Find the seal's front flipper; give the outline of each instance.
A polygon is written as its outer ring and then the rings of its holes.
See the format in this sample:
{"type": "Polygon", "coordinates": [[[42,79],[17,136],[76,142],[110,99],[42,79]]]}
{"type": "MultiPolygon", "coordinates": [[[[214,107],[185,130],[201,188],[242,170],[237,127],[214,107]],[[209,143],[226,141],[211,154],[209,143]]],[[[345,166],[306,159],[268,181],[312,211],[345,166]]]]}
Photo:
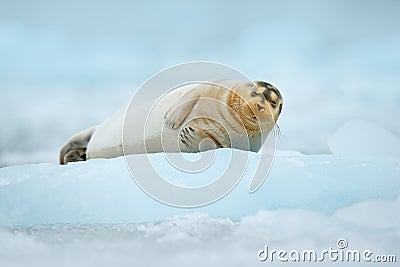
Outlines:
{"type": "Polygon", "coordinates": [[[76,135],[72,136],[62,148],[60,151],[59,159],[59,163],[63,165],[69,162],[86,161],[86,152],[88,144],[96,128],[97,127],[92,127],[76,135]]]}
{"type": "Polygon", "coordinates": [[[187,126],[181,130],[180,134],[179,143],[181,152],[193,152],[191,153],[210,150],[222,147],[220,143],[213,137],[205,131],[201,129],[194,126],[187,126]]]}
{"type": "Polygon", "coordinates": [[[178,97],[178,98],[172,106],[167,111],[164,116],[164,123],[165,127],[172,129],[178,128],[188,116],[199,99],[200,95],[198,90],[192,90],[188,92],[178,97]]]}

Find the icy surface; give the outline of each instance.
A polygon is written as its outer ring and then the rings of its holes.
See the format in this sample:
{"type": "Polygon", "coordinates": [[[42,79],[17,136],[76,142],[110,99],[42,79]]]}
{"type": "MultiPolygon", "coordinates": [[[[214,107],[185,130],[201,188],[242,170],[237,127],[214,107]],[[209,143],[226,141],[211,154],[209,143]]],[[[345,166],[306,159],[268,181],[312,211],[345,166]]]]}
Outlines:
{"type": "MultiPolygon", "coordinates": [[[[339,238],[345,238],[349,249],[362,251],[368,249],[376,255],[397,255],[400,250],[400,201],[390,201],[370,200],[339,209],[333,215],[328,216],[315,212],[298,209],[285,209],[274,211],[261,211],[254,215],[244,217],[239,221],[211,218],[204,214],[194,213],[184,216],[169,218],[161,222],[119,224],[47,225],[28,227],[13,227],[6,229],[0,229],[0,266],[158,266],[244,266],[283,265],[278,261],[260,263],[257,258],[257,252],[267,245],[271,249],[300,250],[312,250],[321,251],[330,247],[337,249],[336,242],[339,238]]],[[[324,261],[321,266],[363,266],[361,264],[324,261]]],[[[368,266],[395,266],[396,263],[376,264],[368,262],[368,266]]],[[[296,262],[295,266],[309,266],[310,262],[301,263],[296,262]]]]}
{"type": "MultiPolygon", "coordinates": [[[[130,177],[123,158],[105,160],[100,159],[60,166],[49,164],[20,165],[0,169],[0,226],[0,266],[131,266],[135,265],[158,266],[258,266],[272,262],[260,263],[256,253],[267,245],[270,249],[301,250],[313,249],[317,251],[336,247],[337,239],[346,238],[350,249],[371,250],[376,255],[396,255],[400,248],[400,161],[395,159],[353,156],[346,157],[335,155],[303,155],[299,153],[281,151],[276,158],[270,174],[263,186],[254,194],[247,194],[252,172],[247,171],[245,176],[236,188],[223,199],[211,205],[195,209],[181,209],[169,207],[150,198],[139,189],[130,177]]],[[[162,166],[169,163],[162,161],[159,154],[150,155],[162,166]]],[[[227,157],[229,150],[221,149],[219,157],[227,157]]],[[[264,155],[249,153],[253,160],[264,155]]],[[[175,177],[170,177],[172,182],[183,182],[175,177]]],[[[309,263],[295,263],[299,266],[308,266],[309,263]]],[[[333,266],[341,266],[342,262],[334,262],[333,266]]],[[[370,262],[368,266],[382,266],[370,262]]],[[[166,166],[158,169],[169,171],[166,166]]],[[[140,158],[146,155],[133,155],[140,158]]]]}
{"type": "MultiPolygon", "coordinates": [[[[171,216],[185,214],[192,211],[166,206],[151,198],[141,191],[131,178],[123,158],[114,159],[98,159],[61,166],[48,164],[36,164],[0,168],[0,225],[21,225],[67,223],[97,223],[144,222],[164,219],[171,216]]],[[[248,190],[256,158],[264,155],[236,150],[219,149],[216,162],[228,160],[232,153],[250,153],[250,163],[240,183],[225,198],[211,205],[193,210],[206,213],[213,217],[220,217],[238,219],[245,215],[254,214],[262,209],[273,210],[284,208],[297,208],[315,211],[325,214],[333,214],[337,209],[357,202],[371,199],[394,200],[400,195],[400,161],[393,159],[366,157],[345,157],[334,155],[319,155],[277,156],[269,176],[261,188],[255,194],[249,194],[248,190]]],[[[188,179],[185,185],[185,176],[176,175],[171,169],[170,163],[160,154],[149,154],[158,165],[159,172],[171,182],[192,187],[191,181],[198,185],[200,180],[206,184],[214,178],[223,164],[215,164],[217,168],[209,168],[206,172],[198,174],[195,180],[188,179]]],[[[132,155],[142,161],[148,155],[132,155]]],[[[240,173],[244,170],[236,170],[240,173]]]]}

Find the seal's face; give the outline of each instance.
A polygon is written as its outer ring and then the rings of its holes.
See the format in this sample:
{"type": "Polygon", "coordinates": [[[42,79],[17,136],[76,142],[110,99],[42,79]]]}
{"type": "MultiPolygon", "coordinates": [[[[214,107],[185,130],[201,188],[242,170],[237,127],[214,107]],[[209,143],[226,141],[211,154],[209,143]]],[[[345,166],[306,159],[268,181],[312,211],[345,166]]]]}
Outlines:
{"type": "Polygon", "coordinates": [[[257,91],[262,94],[266,101],[266,104],[271,112],[275,122],[277,121],[280,114],[282,110],[283,103],[283,99],[282,96],[279,91],[276,87],[268,83],[261,81],[256,81],[255,83],[258,89],[257,91]]]}
{"type": "Polygon", "coordinates": [[[250,84],[244,88],[243,86],[241,92],[239,92],[243,99],[242,106],[242,113],[248,122],[259,128],[266,130],[270,130],[277,121],[282,109],[283,100],[281,95],[278,89],[272,85],[265,82],[257,81],[250,84]]]}

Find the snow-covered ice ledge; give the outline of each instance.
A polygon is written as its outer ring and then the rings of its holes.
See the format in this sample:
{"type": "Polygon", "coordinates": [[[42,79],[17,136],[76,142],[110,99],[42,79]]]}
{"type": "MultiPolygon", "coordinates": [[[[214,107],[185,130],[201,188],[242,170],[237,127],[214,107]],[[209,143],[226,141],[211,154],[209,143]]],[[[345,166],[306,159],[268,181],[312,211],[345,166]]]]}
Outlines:
{"type": "MultiPolygon", "coordinates": [[[[232,192],[221,200],[211,205],[194,209],[183,209],[167,206],[154,200],[141,191],[130,176],[123,158],[109,159],[99,159],[62,166],[47,164],[20,165],[0,169],[0,226],[64,223],[110,223],[141,222],[163,220],[168,217],[195,212],[205,213],[212,217],[225,217],[233,219],[239,219],[246,215],[254,214],[261,210],[294,209],[312,210],[329,215],[334,213],[337,209],[362,201],[374,199],[383,200],[396,200],[400,194],[400,161],[396,159],[353,156],[323,155],[301,155],[280,153],[275,159],[271,172],[266,181],[256,193],[248,194],[248,187],[251,179],[250,175],[246,175],[232,192]]],[[[250,157],[256,159],[261,154],[251,153],[250,157]]],[[[229,150],[221,150],[222,158],[229,150]]],[[[160,156],[155,153],[152,157],[160,156]]]]}

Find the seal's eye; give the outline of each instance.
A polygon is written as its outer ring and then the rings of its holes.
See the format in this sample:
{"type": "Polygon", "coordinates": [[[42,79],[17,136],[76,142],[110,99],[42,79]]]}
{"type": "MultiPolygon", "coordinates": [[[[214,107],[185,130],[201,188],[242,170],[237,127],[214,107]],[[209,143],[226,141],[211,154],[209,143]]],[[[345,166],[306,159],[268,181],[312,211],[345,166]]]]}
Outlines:
{"type": "Polygon", "coordinates": [[[258,96],[261,94],[257,91],[252,91],[251,96],[253,97],[258,96]]]}
{"type": "Polygon", "coordinates": [[[275,108],[277,104],[277,102],[272,100],[270,102],[273,107],[275,108]]]}

